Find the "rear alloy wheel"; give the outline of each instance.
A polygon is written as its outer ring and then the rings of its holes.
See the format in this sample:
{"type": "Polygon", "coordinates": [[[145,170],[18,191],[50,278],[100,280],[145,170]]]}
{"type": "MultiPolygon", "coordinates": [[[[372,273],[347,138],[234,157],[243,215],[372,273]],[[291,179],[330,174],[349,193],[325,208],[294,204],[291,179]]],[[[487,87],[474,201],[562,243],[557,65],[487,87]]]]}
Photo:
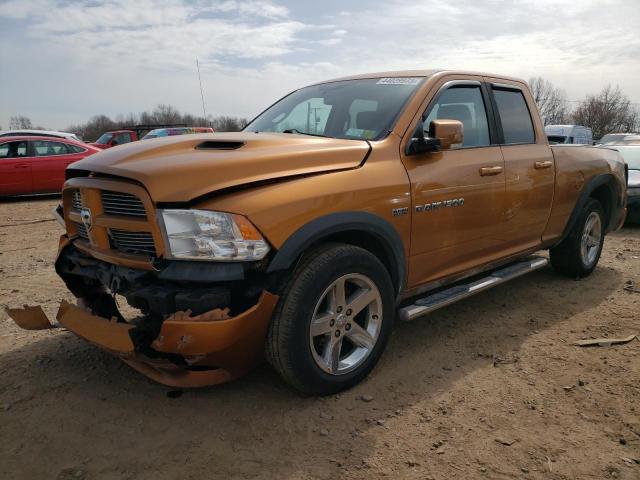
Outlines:
{"type": "Polygon", "coordinates": [[[581,251],[582,261],[585,266],[590,266],[594,264],[599,255],[603,238],[602,231],[602,220],[598,212],[592,211],[587,218],[583,231],[581,239],[581,251]]]}
{"type": "Polygon", "coordinates": [[[393,286],[386,268],[377,257],[359,247],[341,244],[327,244],[308,252],[294,271],[281,297],[269,330],[266,346],[267,359],[290,385],[305,394],[324,395],[347,389],[362,380],[376,364],[387,342],[394,318],[394,301],[393,286]]]}
{"type": "Polygon", "coordinates": [[[570,277],[585,277],[591,274],[597,264],[601,254],[604,242],[605,222],[604,211],[600,202],[594,199],[590,199],[583,208],[568,236],[558,245],[550,249],[550,257],[552,265],[556,271],[570,277]]]}

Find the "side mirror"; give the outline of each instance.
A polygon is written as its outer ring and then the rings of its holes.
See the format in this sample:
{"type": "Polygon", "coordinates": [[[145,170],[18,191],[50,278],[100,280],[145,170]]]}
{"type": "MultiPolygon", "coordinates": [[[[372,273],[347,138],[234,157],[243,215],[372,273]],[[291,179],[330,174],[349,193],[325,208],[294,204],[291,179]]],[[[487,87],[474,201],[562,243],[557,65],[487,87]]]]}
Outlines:
{"type": "Polygon", "coordinates": [[[460,121],[444,119],[445,120],[433,120],[429,126],[429,132],[425,131],[411,139],[407,146],[407,155],[424,154],[422,153],[436,152],[449,149],[454,145],[462,144],[463,140],[463,125],[460,121]]]}
{"type": "Polygon", "coordinates": [[[440,142],[441,148],[443,150],[447,150],[454,146],[461,145],[463,142],[463,123],[457,120],[441,119],[437,120],[433,120],[429,127],[429,137],[437,138],[440,142]]]}

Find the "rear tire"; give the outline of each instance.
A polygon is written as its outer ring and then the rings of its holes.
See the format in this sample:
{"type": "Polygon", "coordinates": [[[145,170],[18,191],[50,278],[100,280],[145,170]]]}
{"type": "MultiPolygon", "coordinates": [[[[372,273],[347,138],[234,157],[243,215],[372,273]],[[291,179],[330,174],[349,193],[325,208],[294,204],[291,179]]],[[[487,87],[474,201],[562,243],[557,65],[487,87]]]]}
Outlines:
{"type": "Polygon", "coordinates": [[[300,392],[311,395],[327,395],[350,388],[366,377],[378,361],[387,343],[394,319],[394,289],[386,268],[374,255],[359,247],[341,244],[326,244],[306,254],[293,273],[282,295],[270,326],[265,349],[267,359],[287,383],[300,392]]]}
{"type": "Polygon", "coordinates": [[[591,274],[597,265],[603,248],[605,228],[605,219],[604,210],[600,202],[591,198],[585,205],[579,215],[575,224],[567,237],[558,245],[550,249],[550,260],[554,269],[565,276],[582,278],[591,274]]]}

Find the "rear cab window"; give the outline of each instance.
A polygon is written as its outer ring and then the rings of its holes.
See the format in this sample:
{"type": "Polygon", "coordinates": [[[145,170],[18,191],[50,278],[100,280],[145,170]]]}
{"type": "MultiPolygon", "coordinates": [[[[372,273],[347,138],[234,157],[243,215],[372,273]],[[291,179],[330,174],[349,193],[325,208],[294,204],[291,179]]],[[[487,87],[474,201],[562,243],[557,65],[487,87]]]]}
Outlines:
{"type": "Polygon", "coordinates": [[[119,145],[122,144],[128,143],[132,142],[130,133],[126,132],[122,132],[115,135],[114,142],[115,143],[119,145]]]}
{"type": "Polygon", "coordinates": [[[526,100],[521,90],[515,86],[512,87],[508,86],[503,87],[494,85],[492,89],[497,109],[498,118],[501,124],[503,135],[503,144],[528,144],[535,143],[535,133],[533,123],[526,100]]]}

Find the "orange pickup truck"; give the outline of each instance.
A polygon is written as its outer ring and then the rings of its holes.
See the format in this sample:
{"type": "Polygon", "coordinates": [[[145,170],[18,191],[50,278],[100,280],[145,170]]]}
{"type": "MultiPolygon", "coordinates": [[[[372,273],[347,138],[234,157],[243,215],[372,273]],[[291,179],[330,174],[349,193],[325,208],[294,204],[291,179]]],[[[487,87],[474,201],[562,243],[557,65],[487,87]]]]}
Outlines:
{"type": "Polygon", "coordinates": [[[56,269],[79,304],[63,303],[53,326],[37,307],[8,311],[23,328],[49,328],[60,325],[116,355],[137,370],[166,385],[192,387],[221,383],[244,374],[265,356],[286,382],[303,393],[321,395],[343,390],[364,379],[382,355],[395,319],[410,320],[551,263],[557,272],[573,278],[588,276],[598,263],[606,233],[619,228],[626,214],[626,166],[615,150],[584,146],[550,146],[526,82],[490,74],[448,71],[406,71],[354,76],[320,83],[293,92],[266,109],[240,133],[181,136],[132,144],[93,155],[68,167],[60,216],[67,230],[61,238],[56,269]],[[549,250],[549,256],[531,256],[540,250],[549,250]]]}

